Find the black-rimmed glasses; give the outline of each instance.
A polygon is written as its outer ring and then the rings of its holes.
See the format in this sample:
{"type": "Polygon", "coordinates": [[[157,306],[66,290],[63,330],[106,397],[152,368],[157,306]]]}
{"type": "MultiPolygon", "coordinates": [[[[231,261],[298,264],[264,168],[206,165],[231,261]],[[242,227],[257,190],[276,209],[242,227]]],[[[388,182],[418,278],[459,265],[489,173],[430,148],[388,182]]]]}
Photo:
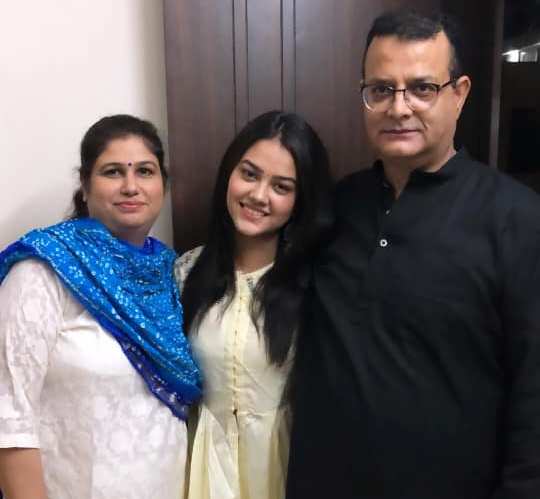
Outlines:
{"type": "Polygon", "coordinates": [[[454,78],[441,85],[435,83],[425,82],[414,82],[401,89],[397,89],[389,85],[383,83],[363,84],[361,90],[363,101],[368,110],[375,112],[385,112],[391,107],[394,101],[396,93],[403,92],[403,98],[411,110],[419,111],[423,111],[432,107],[442,89],[456,82],[458,78],[454,78]]]}

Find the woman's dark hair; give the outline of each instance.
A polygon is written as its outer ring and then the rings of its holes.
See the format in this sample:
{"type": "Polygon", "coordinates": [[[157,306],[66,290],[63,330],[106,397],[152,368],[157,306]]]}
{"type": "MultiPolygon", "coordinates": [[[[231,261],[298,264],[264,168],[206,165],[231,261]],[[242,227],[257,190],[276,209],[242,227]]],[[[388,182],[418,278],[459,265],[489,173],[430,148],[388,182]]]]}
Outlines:
{"type": "Polygon", "coordinates": [[[422,41],[433,38],[441,32],[445,33],[449,41],[452,52],[451,52],[449,72],[451,78],[455,79],[463,75],[463,37],[460,27],[456,18],[447,13],[437,11],[425,14],[409,9],[401,9],[393,11],[386,12],[375,19],[367,36],[363,59],[363,74],[365,66],[366,54],[371,43],[375,37],[394,36],[403,41],[422,41]]]}
{"type": "Polygon", "coordinates": [[[330,181],[327,152],[317,134],[305,120],[298,115],[276,111],[271,111],[256,117],[244,127],[229,146],[220,164],[214,189],[207,242],[184,284],[182,297],[186,330],[199,322],[213,305],[224,297],[224,306],[228,305],[236,292],[234,260],[235,246],[235,228],[228,211],[226,201],[229,179],[232,172],[248,149],[262,139],[278,139],[294,160],[297,180],[296,199],[292,214],[285,227],[281,230],[274,265],[260,280],[254,291],[251,306],[252,321],[257,325],[260,318],[264,318],[263,333],[268,357],[271,363],[281,365],[285,362],[300,320],[304,292],[308,282],[308,257],[322,241],[330,225],[329,200],[330,181]]]}
{"type": "Polygon", "coordinates": [[[102,118],[91,126],[83,137],[80,148],[80,166],[78,170],[81,185],[75,192],[73,196],[73,210],[69,218],[73,219],[86,217],[89,215],[87,205],[83,198],[83,187],[88,189],[93,168],[97,159],[112,140],[134,136],[140,137],[148,148],[150,152],[156,156],[165,187],[168,177],[164,162],[164,152],[162,143],[155,126],[151,122],[129,115],[119,114],[102,118]]]}

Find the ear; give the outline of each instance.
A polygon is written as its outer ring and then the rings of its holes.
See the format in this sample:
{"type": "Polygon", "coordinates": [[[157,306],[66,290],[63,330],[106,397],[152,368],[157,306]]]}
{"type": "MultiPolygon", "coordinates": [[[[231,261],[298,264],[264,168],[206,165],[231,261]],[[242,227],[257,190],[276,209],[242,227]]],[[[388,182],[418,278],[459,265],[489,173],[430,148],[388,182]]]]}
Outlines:
{"type": "Polygon", "coordinates": [[[87,203],[87,192],[84,186],[81,186],[82,198],[83,202],[87,203]]]}
{"type": "Polygon", "coordinates": [[[461,112],[471,88],[471,80],[467,75],[463,75],[457,79],[454,88],[454,93],[456,97],[456,108],[457,114],[456,118],[459,118],[461,112]]]}

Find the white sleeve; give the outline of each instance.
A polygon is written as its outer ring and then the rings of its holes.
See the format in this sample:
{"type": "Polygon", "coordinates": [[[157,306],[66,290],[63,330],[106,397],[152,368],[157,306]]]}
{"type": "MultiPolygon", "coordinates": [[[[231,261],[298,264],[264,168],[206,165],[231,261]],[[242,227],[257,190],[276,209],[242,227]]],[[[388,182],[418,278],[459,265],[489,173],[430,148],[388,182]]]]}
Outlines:
{"type": "Polygon", "coordinates": [[[13,266],[0,287],[0,448],[18,447],[29,448],[39,448],[39,424],[41,391],[48,367],[48,360],[63,320],[63,305],[65,301],[65,292],[57,277],[47,265],[36,260],[26,260],[13,266]]]}
{"type": "Polygon", "coordinates": [[[174,273],[177,284],[181,293],[183,288],[183,284],[192,268],[197,260],[202,250],[203,246],[198,246],[184,253],[178,258],[176,259],[174,267],[174,273]]]}

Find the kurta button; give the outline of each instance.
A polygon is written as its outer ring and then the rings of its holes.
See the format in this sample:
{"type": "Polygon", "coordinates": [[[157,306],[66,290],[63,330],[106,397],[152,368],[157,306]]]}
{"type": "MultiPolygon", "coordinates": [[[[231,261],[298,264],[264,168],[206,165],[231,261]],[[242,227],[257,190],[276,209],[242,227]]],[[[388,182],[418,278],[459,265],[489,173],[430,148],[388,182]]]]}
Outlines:
{"type": "Polygon", "coordinates": [[[384,248],[385,247],[388,245],[388,241],[384,238],[379,241],[380,246],[384,248]]]}
{"type": "Polygon", "coordinates": [[[389,209],[384,212],[386,213],[384,214],[389,215],[391,210],[389,209]]]}

